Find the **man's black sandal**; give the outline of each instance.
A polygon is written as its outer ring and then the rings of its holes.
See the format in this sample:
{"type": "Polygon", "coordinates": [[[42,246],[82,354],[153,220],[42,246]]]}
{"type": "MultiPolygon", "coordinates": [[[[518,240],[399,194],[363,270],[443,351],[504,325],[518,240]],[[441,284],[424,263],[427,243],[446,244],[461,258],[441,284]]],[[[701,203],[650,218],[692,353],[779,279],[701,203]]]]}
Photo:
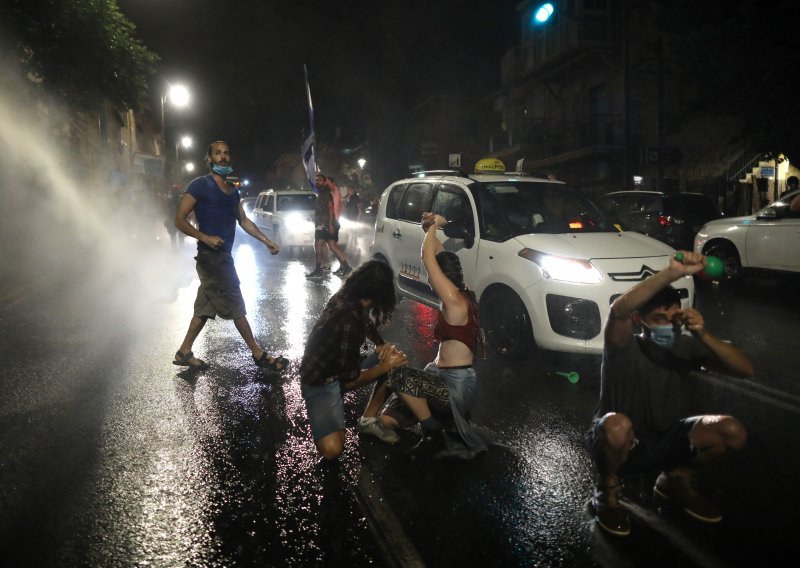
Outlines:
{"type": "Polygon", "coordinates": [[[257,358],[253,355],[253,359],[256,366],[276,372],[282,372],[289,365],[289,360],[284,357],[271,357],[264,351],[261,357],[257,358]]]}
{"type": "Polygon", "coordinates": [[[199,363],[191,363],[190,361],[194,356],[193,352],[191,351],[185,354],[184,354],[179,351],[177,351],[175,355],[175,360],[173,361],[173,365],[190,367],[190,368],[203,370],[209,368],[211,365],[202,360],[198,359],[199,363]]]}

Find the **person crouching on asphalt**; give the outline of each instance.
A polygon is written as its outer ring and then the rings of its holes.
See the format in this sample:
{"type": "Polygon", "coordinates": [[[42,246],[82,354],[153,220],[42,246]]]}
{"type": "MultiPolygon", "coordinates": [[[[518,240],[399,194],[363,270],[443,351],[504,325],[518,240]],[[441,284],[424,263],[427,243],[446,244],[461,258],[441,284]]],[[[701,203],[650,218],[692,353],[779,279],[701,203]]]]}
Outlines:
{"type": "Polygon", "coordinates": [[[681,382],[690,372],[703,366],[741,377],[751,377],[754,373],[753,366],[744,354],[732,345],[713,336],[706,328],[702,314],[693,308],[681,309],[679,291],[669,286],[672,282],[697,273],[705,268],[705,257],[697,253],[683,252],[684,260],[680,262],[673,258],[665,269],[639,283],[613,302],[604,333],[604,348],[601,371],[600,397],[591,429],[587,434],[587,442],[599,474],[599,484],[591,502],[598,525],[611,535],[626,536],[630,533],[630,522],[620,504],[622,488],[618,477],[636,473],[661,472],[655,483],[654,495],[674,503],[695,519],[709,523],[719,522],[722,516],[717,508],[694,488],[695,472],[729,452],[742,449],[746,444],[747,434],[744,426],[732,416],[710,415],[681,418],[681,382]],[[641,326],[643,335],[633,336],[634,325],[641,326]],[[691,334],[681,334],[681,327],[685,327],[691,334]]]}
{"type": "Polygon", "coordinates": [[[442,301],[433,336],[439,341],[437,357],[422,370],[405,367],[390,371],[387,383],[389,391],[396,393],[399,399],[393,398],[382,414],[384,426],[407,428],[418,421],[422,428],[422,437],[410,452],[414,456],[470,458],[487,449],[487,444],[471,425],[467,417],[475,402],[477,391],[477,375],[472,367],[475,351],[482,341],[478,318],[478,305],[474,293],[465,286],[460,260],[456,254],[445,250],[436,233],[448,222],[442,215],[423,213],[422,226],[425,233],[421,254],[431,288],[442,301]],[[456,438],[448,437],[436,416],[453,421],[457,434],[456,438]]]}
{"type": "MultiPolygon", "coordinates": [[[[334,460],[343,452],[345,437],[344,392],[372,382],[378,382],[373,395],[382,403],[385,399],[383,383],[386,373],[407,363],[405,354],[392,345],[385,343],[378,333],[375,326],[389,322],[396,305],[393,270],[386,264],[376,261],[368,261],[350,274],[338,292],[331,297],[312,330],[306,344],[300,368],[301,392],[305,402],[315,444],[320,454],[327,460],[334,460]],[[377,361],[375,365],[365,369],[360,368],[360,349],[367,338],[376,344],[377,361]]],[[[376,425],[379,406],[371,401],[360,422],[376,425]]]]}

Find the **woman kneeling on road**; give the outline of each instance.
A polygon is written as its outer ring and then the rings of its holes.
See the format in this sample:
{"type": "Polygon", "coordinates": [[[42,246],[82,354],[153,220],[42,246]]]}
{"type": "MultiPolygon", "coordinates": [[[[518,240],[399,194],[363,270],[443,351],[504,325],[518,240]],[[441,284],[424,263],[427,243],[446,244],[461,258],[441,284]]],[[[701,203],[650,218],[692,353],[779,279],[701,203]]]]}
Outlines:
{"type": "Polygon", "coordinates": [[[427,454],[440,457],[447,456],[469,458],[487,449],[486,443],[472,427],[467,417],[475,401],[477,390],[477,375],[472,367],[474,355],[481,336],[478,321],[478,306],[474,293],[465,286],[460,260],[456,254],[445,250],[437,235],[437,230],[448,222],[443,216],[423,212],[422,225],[426,234],[422,246],[422,258],[431,287],[441,300],[441,307],[433,334],[439,343],[437,358],[422,370],[403,367],[390,371],[387,383],[388,389],[396,393],[400,400],[394,398],[383,413],[381,422],[388,427],[407,427],[419,420],[424,435],[411,451],[413,455],[427,454]],[[454,422],[458,440],[447,435],[437,417],[454,422]]]}
{"type": "MultiPolygon", "coordinates": [[[[320,454],[328,460],[336,459],[343,451],[345,436],[343,392],[377,380],[391,370],[406,363],[406,356],[392,345],[384,343],[376,329],[376,325],[388,322],[395,308],[396,300],[393,283],[393,272],[387,264],[376,261],[368,261],[348,276],[339,291],[331,297],[325,309],[315,324],[307,341],[300,368],[301,390],[305,402],[315,444],[320,454]],[[360,369],[360,349],[367,337],[376,344],[377,364],[365,369],[360,369]]],[[[379,406],[371,403],[364,415],[367,421],[375,422],[379,406]]],[[[383,388],[377,388],[377,396],[382,397],[383,388]]]]}

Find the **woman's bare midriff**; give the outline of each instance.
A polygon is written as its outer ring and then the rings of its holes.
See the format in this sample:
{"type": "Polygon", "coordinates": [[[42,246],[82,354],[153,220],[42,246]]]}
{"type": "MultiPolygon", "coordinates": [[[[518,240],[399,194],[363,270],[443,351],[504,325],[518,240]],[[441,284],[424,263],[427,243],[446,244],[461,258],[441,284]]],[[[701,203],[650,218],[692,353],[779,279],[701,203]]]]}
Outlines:
{"type": "Polygon", "coordinates": [[[472,365],[473,361],[473,353],[465,344],[457,340],[447,340],[440,343],[438,353],[434,362],[439,368],[448,367],[456,367],[472,365]]]}

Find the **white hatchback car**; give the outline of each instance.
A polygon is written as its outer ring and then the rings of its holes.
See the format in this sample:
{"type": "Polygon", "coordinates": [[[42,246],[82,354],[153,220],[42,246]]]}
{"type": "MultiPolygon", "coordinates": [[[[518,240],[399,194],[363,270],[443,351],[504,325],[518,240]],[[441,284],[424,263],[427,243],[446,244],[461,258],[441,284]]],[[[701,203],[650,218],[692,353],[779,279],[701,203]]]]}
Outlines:
{"type": "MultiPolygon", "coordinates": [[[[459,254],[468,285],[479,297],[481,324],[491,349],[510,358],[530,351],[534,344],[546,350],[590,354],[602,353],[604,327],[612,301],[636,283],[665,267],[675,250],[642,234],[619,231],[587,196],[564,183],[517,174],[463,174],[439,171],[422,173],[393,183],[383,192],[377,214],[371,257],[388,262],[397,275],[398,293],[433,307],[440,305],[432,290],[419,255],[424,234],[421,228],[421,212],[432,211],[450,220],[444,231],[444,247],[459,254]]],[[[687,277],[675,284],[680,291],[684,308],[694,303],[694,281],[687,277]]]]}
{"type": "MultiPolygon", "coordinates": [[[[297,248],[302,247],[313,247],[315,230],[314,219],[314,213],[317,195],[309,191],[293,190],[270,190],[259,193],[251,217],[257,226],[280,246],[297,248]]],[[[340,231],[339,243],[344,249],[347,245],[349,232],[344,225],[340,231]]]]}
{"type": "Polygon", "coordinates": [[[709,222],[700,229],[694,239],[694,250],[703,254],[717,256],[724,262],[725,270],[720,280],[724,282],[734,280],[742,275],[744,269],[760,269],[785,272],[800,272],[800,246],[798,246],[800,231],[800,213],[790,212],[789,204],[800,192],[796,190],[752,215],[721,219],[709,222]]]}

